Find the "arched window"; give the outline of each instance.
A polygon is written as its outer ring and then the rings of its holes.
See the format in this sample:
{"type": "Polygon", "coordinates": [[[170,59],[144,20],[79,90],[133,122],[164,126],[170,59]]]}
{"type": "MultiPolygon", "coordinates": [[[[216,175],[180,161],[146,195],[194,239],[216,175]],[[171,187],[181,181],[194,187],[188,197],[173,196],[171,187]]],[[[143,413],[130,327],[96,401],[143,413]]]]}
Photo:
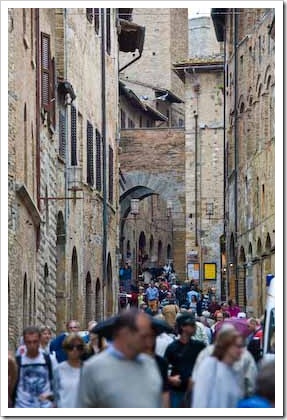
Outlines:
{"type": "Polygon", "coordinates": [[[88,325],[88,322],[92,320],[93,317],[92,312],[92,283],[91,279],[90,272],[88,272],[86,277],[86,281],[85,290],[86,291],[85,302],[86,315],[85,317],[86,321],[86,325],[88,325]]]}
{"type": "Polygon", "coordinates": [[[95,313],[95,319],[98,323],[102,318],[101,301],[101,286],[99,278],[97,278],[96,285],[95,306],[96,304],[95,313]]]}

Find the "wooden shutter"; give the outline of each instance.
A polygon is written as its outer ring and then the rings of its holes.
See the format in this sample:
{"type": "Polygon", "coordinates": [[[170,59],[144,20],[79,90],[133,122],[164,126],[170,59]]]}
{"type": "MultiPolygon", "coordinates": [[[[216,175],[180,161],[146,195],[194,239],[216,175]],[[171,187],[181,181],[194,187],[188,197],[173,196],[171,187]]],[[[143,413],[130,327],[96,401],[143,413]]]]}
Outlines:
{"type": "Polygon", "coordinates": [[[87,8],[86,11],[86,16],[89,22],[92,23],[93,19],[93,9],[91,8],[87,8]]]}
{"type": "Polygon", "coordinates": [[[65,120],[65,116],[63,112],[61,110],[59,113],[59,154],[64,160],[65,158],[66,140],[66,135],[65,120]]]}
{"type": "Polygon", "coordinates": [[[109,148],[109,200],[112,205],[113,202],[113,191],[114,173],[113,150],[110,145],[109,148]]]}
{"type": "Polygon", "coordinates": [[[103,190],[102,189],[102,153],[101,140],[101,136],[98,130],[96,130],[96,189],[99,191],[103,190]]]}
{"type": "Polygon", "coordinates": [[[93,158],[94,160],[93,151],[93,127],[89,121],[87,123],[87,182],[90,186],[94,185],[94,169],[93,158]]]}
{"type": "Polygon", "coordinates": [[[106,50],[109,55],[110,55],[111,51],[111,9],[107,8],[106,11],[106,50]]]}
{"type": "Polygon", "coordinates": [[[50,85],[49,93],[50,113],[50,124],[54,127],[52,128],[56,129],[56,79],[55,81],[56,74],[55,57],[53,57],[53,58],[50,62],[50,82],[49,87],[50,85]]]}
{"type": "Polygon", "coordinates": [[[98,8],[94,8],[94,21],[95,31],[98,35],[99,34],[99,30],[100,16],[100,9],[98,8]]]}
{"type": "Polygon", "coordinates": [[[41,32],[41,105],[48,113],[50,104],[50,71],[50,36],[41,32]]]}
{"type": "Polygon", "coordinates": [[[77,164],[77,112],[76,108],[72,105],[71,106],[71,164],[72,166],[76,166],[77,164]]]}

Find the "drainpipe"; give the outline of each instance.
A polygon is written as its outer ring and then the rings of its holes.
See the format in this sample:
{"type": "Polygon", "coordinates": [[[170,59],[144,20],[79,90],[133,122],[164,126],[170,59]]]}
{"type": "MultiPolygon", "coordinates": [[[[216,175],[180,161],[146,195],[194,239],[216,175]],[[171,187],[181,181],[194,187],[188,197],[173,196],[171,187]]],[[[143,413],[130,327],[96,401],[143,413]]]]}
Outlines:
{"type": "Polygon", "coordinates": [[[195,129],[195,245],[197,248],[198,244],[198,179],[197,174],[198,146],[198,134],[197,136],[198,128],[198,115],[196,111],[194,111],[195,129]]]}
{"type": "Polygon", "coordinates": [[[107,225],[108,221],[107,216],[107,181],[108,177],[106,173],[107,169],[106,160],[107,159],[106,152],[107,149],[106,144],[106,79],[106,70],[105,66],[106,62],[105,57],[106,53],[105,48],[106,37],[105,36],[105,9],[101,8],[101,30],[102,34],[101,39],[101,66],[102,88],[101,94],[102,110],[102,136],[103,158],[103,167],[102,165],[103,173],[103,235],[102,258],[102,265],[103,285],[105,285],[107,290],[107,225]]]}
{"type": "MultiPolygon", "coordinates": [[[[65,99],[64,107],[65,117],[65,165],[64,169],[65,187],[65,198],[68,197],[68,176],[69,154],[69,147],[68,124],[68,103],[65,99]]],[[[67,10],[65,7],[64,12],[64,80],[68,80],[68,76],[67,72],[68,66],[68,58],[67,35],[67,10]]],[[[69,206],[69,200],[65,199],[65,218],[66,234],[68,238],[68,234],[67,230],[68,228],[69,206]]]]}
{"type": "MultiPolygon", "coordinates": [[[[40,164],[40,106],[41,108],[40,99],[40,65],[41,67],[40,58],[40,35],[39,12],[38,7],[35,11],[35,19],[36,41],[36,52],[35,50],[36,55],[35,60],[36,58],[36,122],[36,182],[36,194],[37,206],[40,212],[41,211],[40,188],[40,173],[41,169],[40,164]]],[[[40,225],[37,229],[36,244],[36,248],[38,251],[40,243],[40,225]]]]}
{"type": "MultiPolygon", "coordinates": [[[[228,161],[226,145],[226,64],[226,25],[224,28],[224,76],[223,74],[224,79],[223,112],[223,136],[224,158],[224,166],[223,189],[223,212],[224,228],[223,226],[224,232],[223,231],[224,239],[225,258],[227,249],[226,244],[226,192],[228,168],[228,161]]],[[[227,273],[226,271],[225,278],[225,300],[229,294],[227,273]]],[[[221,262],[221,269],[223,268],[221,262]]]]}
{"type": "Polygon", "coordinates": [[[236,296],[237,299],[238,295],[238,284],[237,261],[237,253],[238,221],[237,205],[238,197],[238,126],[237,122],[238,116],[237,106],[238,96],[238,55],[237,51],[238,45],[238,20],[237,9],[234,9],[233,15],[234,23],[234,164],[235,168],[234,189],[234,224],[235,232],[234,230],[235,248],[235,268],[236,296]]]}
{"type": "Polygon", "coordinates": [[[126,65],[119,69],[119,73],[135,62],[141,58],[142,54],[142,52],[140,52],[138,57],[137,57],[130,62],[126,64],[126,65]]]}

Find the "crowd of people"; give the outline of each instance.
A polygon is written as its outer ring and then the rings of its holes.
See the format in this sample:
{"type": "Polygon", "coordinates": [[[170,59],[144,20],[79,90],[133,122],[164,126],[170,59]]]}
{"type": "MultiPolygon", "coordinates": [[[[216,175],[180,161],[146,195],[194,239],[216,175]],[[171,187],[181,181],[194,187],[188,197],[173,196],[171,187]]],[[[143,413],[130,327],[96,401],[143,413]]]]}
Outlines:
{"type": "Polygon", "coordinates": [[[77,408],[132,408],[173,408],[192,407],[196,408],[275,407],[275,362],[264,363],[260,362],[260,345],[263,335],[261,321],[254,318],[248,318],[232,300],[219,303],[212,292],[204,294],[195,283],[172,284],[163,277],[146,285],[138,285],[137,296],[111,318],[97,322],[92,320],[88,323],[86,331],[82,331],[78,320],[69,320],[66,331],[52,338],[52,330],[48,326],[41,327],[31,326],[24,329],[20,344],[15,354],[9,353],[9,376],[8,381],[9,407],[22,408],[77,408]]]}

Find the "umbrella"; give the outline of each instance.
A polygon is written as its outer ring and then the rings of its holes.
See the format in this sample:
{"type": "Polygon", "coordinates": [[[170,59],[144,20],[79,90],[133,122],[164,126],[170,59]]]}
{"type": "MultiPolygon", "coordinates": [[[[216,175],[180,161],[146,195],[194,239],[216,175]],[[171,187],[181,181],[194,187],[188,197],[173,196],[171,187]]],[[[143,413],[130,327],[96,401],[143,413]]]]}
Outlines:
{"type": "Polygon", "coordinates": [[[215,335],[221,328],[221,327],[227,323],[234,326],[239,333],[245,338],[250,334],[250,329],[249,331],[247,319],[241,318],[227,318],[223,321],[221,321],[216,324],[215,329],[215,335]]]}
{"type": "Polygon", "coordinates": [[[108,341],[112,340],[113,332],[115,323],[118,318],[118,316],[114,316],[99,322],[96,326],[92,328],[91,332],[100,336],[105,337],[108,341]]]}

